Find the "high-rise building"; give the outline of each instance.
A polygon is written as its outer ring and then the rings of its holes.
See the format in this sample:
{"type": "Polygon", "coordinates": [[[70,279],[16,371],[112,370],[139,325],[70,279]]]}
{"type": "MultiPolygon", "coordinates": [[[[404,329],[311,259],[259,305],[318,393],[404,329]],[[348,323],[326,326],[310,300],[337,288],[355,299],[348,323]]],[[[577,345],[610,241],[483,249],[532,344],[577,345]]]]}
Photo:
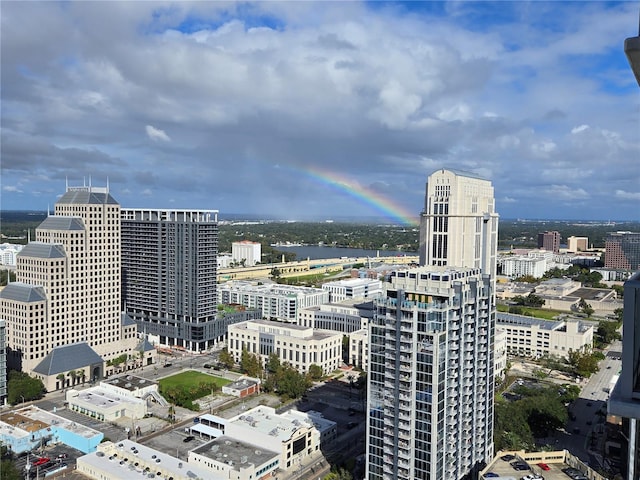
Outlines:
{"type": "Polygon", "coordinates": [[[624,285],[623,329],[622,362],[622,369],[615,387],[610,396],[608,404],[608,410],[610,414],[622,417],[623,421],[623,427],[626,431],[624,436],[627,442],[627,453],[624,467],[626,471],[625,480],[637,480],[640,476],[640,319],[640,272],[636,272],[624,285]]]}
{"type": "Polygon", "coordinates": [[[546,231],[538,234],[537,241],[537,247],[555,253],[559,253],[560,248],[561,236],[559,232],[555,231],[546,231]]]}
{"type": "Polygon", "coordinates": [[[369,328],[367,466],[367,479],[407,479],[458,480],[479,470],[493,455],[493,394],[494,376],[495,286],[498,216],[494,209],[493,187],[490,182],[470,174],[439,169],[427,181],[425,204],[421,219],[419,268],[393,272],[384,283],[385,296],[377,301],[377,310],[369,328]]]}
{"type": "Polygon", "coordinates": [[[7,394],[7,379],[6,356],[6,328],[4,320],[0,319],[0,405],[4,405],[7,394]]]}
{"type": "Polygon", "coordinates": [[[218,211],[184,210],[121,209],[122,233],[123,308],[136,323],[139,331],[163,345],[179,346],[196,352],[212,348],[226,336],[226,329],[222,323],[217,321],[217,291],[218,211]]]}
{"type": "Polygon", "coordinates": [[[471,173],[442,169],[429,176],[426,187],[425,204],[420,219],[420,240],[419,253],[421,266],[460,266],[478,268],[495,278],[496,265],[498,217],[495,208],[494,191],[491,183],[471,173]]]}
{"type": "Polygon", "coordinates": [[[120,258],[120,206],[105,187],[69,187],[56,203],[54,214],[47,217],[36,230],[36,240],[25,246],[17,256],[16,281],[6,286],[0,293],[0,316],[6,321],[7,335],[7,362],[9,368],[23,371],[42,379],[47,389],[52,390],[62,387],[69,381],[63,377],[74,372],[71,378],[101,378],[104,374],[104,362],[134,352],[138,342],[135,325],[123,318],[120,307],[121,285],[120,258]],[[83,353],[74,355],[53,355],[67,348],[83,353]]]}
{"type": "Polygon", "coordinates": [[[405,479],[458,480],[476,471],[493,457],[494,315],[492,279],[477,269],[442,267],[421,267],[411,270],[393,272],[386,297],[379,305],[379,311],[370,324],[367,454],[368,479],[405,479]]]}
{"type": "Polygon", "coordinates": [[[640,269],[640,233],[630,232],[613,232],[608,234],[605,240],[605,268],[634,271],[640,269]]]}
{"type": "Polygon", "coordinates": [[[576,253],[577,252],[584,251],[588,250],[588,237],[581,237],[571,236],[567,238],[567,247],[568,251],[576,253]]]}

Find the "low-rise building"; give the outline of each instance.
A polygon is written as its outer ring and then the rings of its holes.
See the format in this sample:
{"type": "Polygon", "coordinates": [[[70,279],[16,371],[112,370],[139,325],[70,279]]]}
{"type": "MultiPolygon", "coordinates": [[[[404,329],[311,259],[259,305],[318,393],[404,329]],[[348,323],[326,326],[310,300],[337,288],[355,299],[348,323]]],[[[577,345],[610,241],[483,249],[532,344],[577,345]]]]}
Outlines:
{"type": "Polygon", "coordinates": [[[507,332],[505,328],[501,328],[496,325],[494,341],[494,370],[496,378],[503,378],[505,374],[507,365],[508,357],[507,332]]]}
{"type": "Polygon", "coordinates": [[[99,480],[130,480],[134,478],[150,478],[182,480],[225,480],[231,478],[216,474],[211,470],[196,464],[192,464],[139,443],[128,440],[123,440],[116,443],[110,441],[100,444],[95,452],[77,458],[77,471],[92,479],[99,480]]]}
{"type": "Polygon", "coordinates": [[[329,292],[318,288],[304,287],[275,284],[261,284],[257,282],[243,281],[232,281],[217,285],[219,302],[223,304],[236,304],[260,310],[263,318],[280,320],[295,323],[299,309],[320,305],[329,302],[329,292]]]}
{"type": "Polygon", "coordinates": [[[113,422],[125,417],[133,419],[138,419],[143,418],[147,413],[147,408],[146,401],[132,396],[121,396],[100,386],[87,388],[80,391],[73,389],[68,390],[65,395],[65,398],[71,411],[77,412],[102,422],[113,422]]]}
{"type": "Polygon", "coordinates": [[[222,387],[222,391],[223,393],[241,398],[260,393],[260,386],[261,382],[260,379],[246,376],[242,376],[235,381],[222,387]]]}
{"type": "Polygon", "coordinates": [[[0,442],[15,454],[26,453],[38,448],[53,444],[61,443],[85,453],[94,451],[104,437],[103,433],[95,430],[34,406],[29,406],[4,413],[0,415],[0,442]]]}
{"type": "Polygon", "coordinates": [[[361,302],[350,300],[346,300],[340,303],[328,303],[317,306],[300,309],[298,313],[297,324],[302,326],[325,330],[330,330],[347,334],[367,327],[369,319],[373,317],[374,311],[373,302],[361,302]]]}
{"type": "Polygon", "coordinates": [[[361,300],[370,299],[374,299],[382,294],[382,282],[376,279],[362,278],[351,278],[353,279],[340,280],[324,283],[322,285],[322,289],[329,291],[330,295],[329,301],[334,303],[341,302],[348,299],[361,300]]]}
{"type": "Polygon", "coordinates": [[[243,350],[259,356],[265,366],[271,353],[275,353],[282,361],[290,364],[301,373],[305,374],[309,371],[309,367],[314,364],[320,366],[325,374],[332,372],[340,366],[342,353],[342,334],[329,331],[317,330],[307,327],[266,320],[255,320],[240,323],[229,326],[228,338],[228,350],[233,356],[236,362],[240,362],[243,350]]]}
{"type": "Polygon", "coordinates": [[[506,333],[506,345],[508,354],[530,357],[540,357],[546,355],[552,355],[564,358],[568,356],[569,351],[577,351],[587,347],[592,347],[594,330],[593,326],[579,320],[551,321],[520,315],[497,312],[496,329],[504,329],[506,333]]]}
{"type": "Polygon", "coordinates": [[[368,360],[368,328],[364,328],[353,332],[349,336],[349,364],[364,370],[367,370],[368,360]]]}

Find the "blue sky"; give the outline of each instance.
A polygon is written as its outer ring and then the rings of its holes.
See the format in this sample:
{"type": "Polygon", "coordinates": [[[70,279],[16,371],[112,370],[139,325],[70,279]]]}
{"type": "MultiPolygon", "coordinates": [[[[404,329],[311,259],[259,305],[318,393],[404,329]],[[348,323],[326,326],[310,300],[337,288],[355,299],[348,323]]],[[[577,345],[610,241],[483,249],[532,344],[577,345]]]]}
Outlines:
{"type": "Polygon", "coordinates": [[[219,209],[221,213],[252,213],[289,219],[380,216],[386,213],[348,191],[371,192],[371,197],[417,216],[422,208],[427,175],[443,167],[469,171],[493,181],[499,214],[504,218],[640,220],[640,91],[623,53],[624,38],[637,35],[640,5],[635,2],[205,2],[96,2],[1,2],[1,209],[47,209],[63,191],[66,183],[108,185],[122,207],[219,209]],[[345,181],[349,188],[336,189],[317,181],[312,171],[345,181]]]}

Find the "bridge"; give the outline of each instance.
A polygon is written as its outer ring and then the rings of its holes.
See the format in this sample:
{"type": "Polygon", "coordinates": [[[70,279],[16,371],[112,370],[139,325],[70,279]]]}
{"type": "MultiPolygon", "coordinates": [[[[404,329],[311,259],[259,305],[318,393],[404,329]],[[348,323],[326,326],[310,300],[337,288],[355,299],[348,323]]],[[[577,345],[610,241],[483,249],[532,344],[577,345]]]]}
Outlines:
{"type": "Polygon", "coordinates": [[[278,268],[281,277],[292,277],[305,275],[313,273],[336,273],[356,264],[373,265],[385,264],[392,265],[418,264],[419,257],[415,255],[406,256],[347,257],[324,259],[309,259],[290,262],[262,264],[248,267],[238,267],[218,269],[218,282],[223,282],[231,280],[240,280],[270,277],[273,269],[278,268]]]}

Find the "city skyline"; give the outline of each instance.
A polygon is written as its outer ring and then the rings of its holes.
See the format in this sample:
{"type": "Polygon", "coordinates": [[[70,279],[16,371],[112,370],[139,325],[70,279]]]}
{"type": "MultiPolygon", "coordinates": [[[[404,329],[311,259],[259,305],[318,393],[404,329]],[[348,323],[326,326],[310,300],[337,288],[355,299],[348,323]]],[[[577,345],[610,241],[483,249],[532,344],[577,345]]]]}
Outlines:
{"type": "Polygon", "coordinates": [[[64,183],[106,185],[126,208],[199,208],[299,220],[336,216],[383,217],[406,225],[419,218],[427,175],[441,168],[468,171],[491,181],[495,188],[496,209],[503,218],[638,220],[640,172],[634,161],[640,153],[637,140],[640,99],[621,45],[637,26],[638,4],[622,2],[367,2],[261,2],[256,4],[209,2],[2,2],[2,210],[43,210],[54,203],[64,183]]]}

